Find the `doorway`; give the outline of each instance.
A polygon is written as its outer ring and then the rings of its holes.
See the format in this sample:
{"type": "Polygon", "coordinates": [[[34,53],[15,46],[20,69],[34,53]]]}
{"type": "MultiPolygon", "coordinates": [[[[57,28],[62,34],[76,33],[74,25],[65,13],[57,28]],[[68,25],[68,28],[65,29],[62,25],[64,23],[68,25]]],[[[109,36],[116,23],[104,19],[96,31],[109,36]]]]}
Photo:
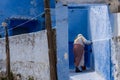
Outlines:
{"type": "MultiPolygon", "coordinates": [[[[68,31],[69,37],[68,35],[69,39],[68,43],[69,47],[69,68],[70,70],[74,70],[74,59],[73,48],[73,44],[75,37],[76,39],[77,34],[82,34],[86,39],[91,40],[91,36],[89,26],[89,7],[87,6],[69,6],[68,9],[68,27],[69,25],[68,29],[69,27],[68,31]]],[[[93,53],[91,52],[92,50],[91,45],[87,46],[86,44],[85,48],[85,52],[86,50],[84,57],[85,55],[85,66],[90,70],[94,70],[94,60],[93,53]]]]}

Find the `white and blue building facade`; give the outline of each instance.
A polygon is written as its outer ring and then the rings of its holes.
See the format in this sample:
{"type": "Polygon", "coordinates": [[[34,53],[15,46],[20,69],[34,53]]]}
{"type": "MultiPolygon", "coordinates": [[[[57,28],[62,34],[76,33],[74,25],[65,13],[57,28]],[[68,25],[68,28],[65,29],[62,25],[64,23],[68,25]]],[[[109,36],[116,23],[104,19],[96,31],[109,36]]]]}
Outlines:
{"type": "MultiPolygon", "coordinates": [[[[37,31],[44,30],[45,28],[45,19],[44,4],[44,0],[19,0],[21,1],[17,0],[11,0],[13,1],[7,0],[3,0],[5,1],[1,1],[0,4],[0,23],[4,22],[2,21],[7,21],[8,23],[8,29],[10,29],[9,31],[9,35],[12,36],[12,35],[16,35],[24,33],[28,33],[37,31]],[[24,23],[26,24],[21,24],[24,23]]],[[[50,3],[51,9],[55,9],[55,2],[54,0],[50,0],[50,3]]],[[[4,29],[1,27],[0,26],[0,31],[3,31],[0,34],[2,38],[4,35],[4,31],[3,33],[4,29]]],[[[52,16],[52,20],[56,20],[53,18],[52,16]]]]}
{"type": "Polygon", "coordinates": [[[73,69],[74,71],[74,63],[73,46],[73,42],[76,36],[80,33],[84,35],[87,39],[93,41],[93,45],[87,46],[84,48],[88,51],[85,54],[85,65],[92,70],[96,71],[99,74],[107,80],[114,80],[114,75],[113,77],[114,71],[112,70],[114,70],[112,61],[111,56],[112,58],[111,47],[111,40],[113,36],[114,20],[113,12],[112,14],[110,11],[108,5],[104,4],[74,4],[76,3],[67,4],[67,6],[62,4],[63,3],[59,3],[56,7],[56,20],[57,38],[57,54],[58,64],[57,62],[58,70],[58,80],[69,80],[69,68],[70,70],[73,69]],[[68,54],[68,58],[67,60],[65,56],[67,54],[68,54]],[[88,52],[91,50],[92,48],[92,52],[88,52]],[[62,14],[59,13],[62,11],[62,14]]]}
{"type": "MultiPolygon", "coordinates": [[[[97,72],[107,80],[114,80],[113,73],[113,66],[111,58],[112,55],[111,50],[111,41],[113,29],[114,19],[113,15],[110,11],[108,5],[104,4],[80,4],[70,3],[66,5],[58,1],[57,4],[55,0],[50,0],[52,22],[52,26],[57,29],[56,30],[56,35],[57,55],[57,72],[58,80],[69,80],[69,70],[74,68],[73,42],[76,36],[80,33],[84,35],[87,39],[93,41],[93,45],[87,46],[84,48],[88,51],[85,54],[85,65],[89,68],[96,71],[97,72]],[[88,52],[91,50],[92,48],[92,52],[88,52]]],[[[5,20],[7,20],[9,24],[7,29],[13,29],[9,31],[9,35],[11,36],[20,34],[25,33],[27,33],[39,31],[45,29],[45,24],[44,5],[44,0],[11,0],[13,1],[7,0],[5,0],[0,2],[0,23],[1,23],[5,20]],[[21,24],[29,20],[31,21],[25,24],[21,25],[19,24],[21,24]],[[15,28],[15,27],[19,25],[19,27],[15,28]]],[[[3,33],[0,33],[1,37],[5,36],[3,31],[4,31],[2,27],[0,27],[0,31],[3,33]]]]}

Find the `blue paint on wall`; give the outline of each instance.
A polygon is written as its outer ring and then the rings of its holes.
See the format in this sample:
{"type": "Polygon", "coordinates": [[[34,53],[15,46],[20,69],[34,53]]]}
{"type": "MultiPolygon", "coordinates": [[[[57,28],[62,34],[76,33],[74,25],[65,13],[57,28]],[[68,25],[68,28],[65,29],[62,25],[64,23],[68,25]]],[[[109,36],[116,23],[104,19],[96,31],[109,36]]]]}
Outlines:
{"type": "Polygon", "coordinates": [[[88,21],[88,9],[85,7],[74,7],[70,6],[69,8],[68,6],[69,11],[68,15],[69,19],[69,41],[72,42],[73,42],[75,38],[77,35],[77,34],[82,33],[87,39],[88,35],[87,33],[88,21]]]}
{"type": "Polygon", "coordinates": [[[9,31],[10,35],[9,33],[10,36],[15,35],[19,35],[20,34],[33,32],[41,30],[41,28],[36,26],[38,26],[38,20],[32,20],[28,22],[26,21],[30,20],[28,19],[10,19],[9,24],[9,28],[13,28],[12,31],[9,31]],[[22,25],[19,24],[21,24],[25,22],[27,22],[27,23],[22,25]],[[17,26],[19,26],[17,25],[21,25],[19,27],[15,27],[17,26]]]}
{"type": "MultiPolygon", "coordinates": [[[[110,58],[110,80],[115,80],[113,73],[114,74],[115,65],[114,67],[113,58],[112,60],[113,55],[112,52],[113,54],[112,49],[113,44],[112,46],[112,40],[110,40],[110,45],[111,43],[110,48],[111,48],[110,53],[111,51],[110,58]]],[[[111,18],[110,17],[110,19],[111,19],[111,18]]]]}
{"type": "MultiPolygon", "coordinates": [[[[79,12],[79,10],[78,10],[80,7],[76,9],[72,7],[70,7],[68,8],[68,13],[67,13],[67,10],[66,7],[62,7],[57,10],[57,13],[56,13],[57,15],[56,15],[57,16],[57,27],[56,28],[57,28],[57,57],[58,57],[57,69],[58,69],[58,78],[59,80],[69,80],[69,70],[68,70],[68,63],[70,61],[70,62],[73,62],[73,57],[72,56],[73,56],[73,53],[72,53],[73,51],[72,51],[72,48],[73,48],[73,40],[74,40],[74,38],[75,38],[76,34],[78,34],[78,33],[83,32],[84,36],[86,36],[87,38],[92,39],[93,42],[92,49],[93,50],[92,57],[94,57],[94,61],[93,62],[95,62],[95,70],[97,72],[104,77],[106,80],[111,80],[111,61],[110,60],[111,60],[110,38],[111,39],[111,24],[110,25],[109,12],[108,12],[108,7],[106,5],[98,5],[97,3],[96,5],[89,5],[88,7],[89,7],[88,12],[87,12],[89,15],[88,14],[86,20],[87,21],[87,18],[89,22],[87,23],[87,25],[84,26],[88,26],[86,28],[85,27],[80,28],[80,27],[76,27],[82,24],[82,25],[85,24],[85,21],[83,21],[83,23],[80,24],[80,22],[79,21],[81,21],[82,22],[82,18],[85,19],[85,17],[86,17],[85,14],[83,14],[85,8],[82,7],[82,9],[80,10],[81,12],[79,12]],[[69,54],[70,57],[69,58],[71,58],[71,59],[69,59],[69,61],[64,59],[64,54],[65,52],[68,52],[68,50],[66,49],[67,48],[69,49],[69,53],[71,53],[71,54],[69,54]],[[61,15],[59,14],[60,12],[63,11],[63,13],[64,15],[61,15]],[[80,14],[81,13],[82,15],[79,15],[80,17],[82,17],[82,18],[79,19],[78,14],[80,14]],[[74,10],[78,10],[78,12],[74,13],[75,11],[74,10]],[[83,16],[82,15],[84,15],[85,17],[83,18],[83,16]],[[69,37],[69,38],[66,38],[66,37],[69,37]],[[69,34],[66,33],[68,32],[69,34]],[[75,16],[77,16],[77,18],[75,16]],[[75,30],[74,32],[73,30],[75,30]],[[82,30],[81,32],[80,30],[82,30]],[[84,32],[86,32],[85,34],[84,32]],[[88,33],[87,35],[86,33],[88,33]],[[69,45],[66,45],[69,44],[69,45]],[[68,29],[68,31],[67,30],[68,29]]],[[[74,67],[73,64],[69,64],[70,65],[70,68],[73,68],[74,67]]]]}
{"type": "Polygon", "coordinates": [[[102,5],[94,6],[94,5],[90,7],[90,26],[92,38],[93,44],[93,51],[95,58],[95,70],[99,73],[104,77],[105,77],[106,80],[110,80],[110,75],[111,77],[110,72],[111,67],[110,64],[110,59],[111,53],[110,44],[111,32],[111,28],[109,16],[108,7],[106,5],[102,5]]]}
{"type": "Polygon", "coordinates": [[[56,23],[57,37],[56,35],[57,39],[57,70],[58,80],[69,80],[69,61],[67,57],[65,59],[65,54],[69,55],[68,54],[68,16],[67,7],[63,6],[62,4],[58,4],[56,7],[56,21],[57,19],[56,23]],[[61,10],[63,15],[59,14],[61,13],[61,10]]]}
{"type": "Polygon", "coordinates": [[[74,64],[74,60],[73,47],[73,42],[69,42],[69,67],[70,69],[74,69],[75,68],[74,64]]]}
{"type": "MultiPolygon", "coordinates": [[[[44,0],[11,0],[13,1],[9,0],[4,0],[0,2],[0,24],[7,18],[16,18],[21,20],[21,18],[27,18],[27,19],[35,17],[33,18],[38,20],[38,25],[40,26],[33,26],[39,29],[37,30],[45,29],[45,19],[44,19],[45,17],[43,11],[44,13],[44,0]]],[[[51,8],[55,8],[55,0],[50,0],[50,2],[51,8]]],[[[0,26],[0,31],[3,31],[5,30],[1,27],[0,26]]],[[[2,34],[2,37],[3,35],[4,31],[2,34]]],[[[12,33],[13,32],[8,32],[11,33],[12,33]]],[[[53,16],[52,18],[54,18],[53,16]]],[[[34,29],[33,27],[32,29],[34,29]]],[[[13,34],[9,34],[11,35],[13,34]]]]}
{"type": "Polygon", "coordinates": [[[110,42],[109,41],[111,40],[106,40],[104,41],[94,42],[94,44],[92,45],[94,45],[93,49],[95,57],[95,70],[103,76],[104,76],[106,80],[110,80],[110,42]]]}
{"type": "MultiPolygon", "coordinates": [[[[111,48],[110,53],[111,53],[110,56],[110,76],[111,80],[115,80],[114,77],[113,73],[114,75],[114,69],[115,69],[112,59],[113,54],[112,53],[112,41],[110,39],[110,45],[111,43],[110,48],[111,48]]],[[[111,13],[109,9],[109,14],[111,27],[111,33],[115,33],[113,32],[114,28],[115,24],[114,26],[116,19],[115,21],[114,13],[111,13]]],[[[113,35],[114,34],[111,34],[111,38],[113,35]]]]}
{"type": "MultiPolygon", "coordinates": [[[[82,7],[82,10],[81,8],[79,13],[79,8],[81,7],[77,7],[77,9],[76,9],[73,7],[69,7],[68,10],[68,14],[66,7],[57,7],[57,14],[56,12],[57,20],[57,28],[56,26],[57,32],[57,55],[58,61],[57,65],[58,75],[58,80],[69,80],[69,72],[68,67],[69,65],[71,69],[72,68],[74,67],[73,64],[71,64],[68,65],[68,61],[73,62],[73,55],[72,51],[73,47],[73,41],[76,35],[77,34],[83,32],[84,36],[85,36],[93,41],[92,50],[93,50],[92,57],[94,57],[94,59],[93,64],[95,61],[95,71],[99,73],[101,75],[107,80],[111,80],[111,51],[110,44],[111,34],[111,30],[110,17],[108,9],[108,6],[104,5],[105,4],[101,5],[95,4],[97,5],[90,5],[86,6],[90,8],[88,8],[88,13],[87,10],[86,13],[90,15],[87,15],[83,14],[85,11],[84,12],[85,7],[82,7]],[[69,48],[69,53],[69,55],[71,59],[67,60],[64,59],[64,54],[66,51],[67,53],[69,48]],[[82,23],[78,22],[80,21],[82,22],[82,18],[83,19],[87,21],[87,27],[81,27],[83,28],[77,27],[77,26],[85,24],[85,21],[82,23]],[[63,12],[64,15],[59,14],[62,10],[63,12]],[[75,11],[76,10],[76,13],[74,13],[75,11]],[[80,18],[78,16],[79,14],[80,18]],[[77,17],[77,18],[75,17],[76,15],[77,17]],[[86,18],[85,18],[86,16],[88,17],[86,18]],[[86,34],[87,32],[89,34],[86,34]],[[83,16],[81,15],[84,15],[84,17],[83,16]],[[78,9],[78,13],[77,11],[78,9]],[[85,31],[86,33],[84,33],[85,31]],[[76,31],[73,31],[74,30],[76,31]],[[67,38],[68,37],[70,38],[67,38]]],[[[59,6],[61,5],[56,5],[59,6]]]]}

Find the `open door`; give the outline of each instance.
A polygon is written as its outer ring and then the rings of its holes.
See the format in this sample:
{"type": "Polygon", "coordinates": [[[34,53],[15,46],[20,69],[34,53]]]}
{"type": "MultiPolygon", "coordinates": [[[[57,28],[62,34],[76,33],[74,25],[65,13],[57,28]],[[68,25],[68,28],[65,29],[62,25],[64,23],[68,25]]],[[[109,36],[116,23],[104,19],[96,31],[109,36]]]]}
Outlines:
{"type": "MultiPolygon", "coordinates": [[[[73,44],[74,40],[78,34],[82,34],[86,39],[90,40],[91,36],[89,28],[89,14],[88,16],[89,8],[86,6],[69,6],[68,9],[68,18],[69,32],[69,44],[68,42],[69,46],[69,69],[72,69],[73,71],[74,67],[74,61],[73,48],[73,44]]],[[[92,49],[91,51],[91,46],[87,46],[86,44],[85,48],[85,52],[86,50],[84,57],[85,55],[85,66],[90,69],[94,69],[94,63],[93,65],[94,61],[93,58],[93,54],[91,53],[92,49]]]]}

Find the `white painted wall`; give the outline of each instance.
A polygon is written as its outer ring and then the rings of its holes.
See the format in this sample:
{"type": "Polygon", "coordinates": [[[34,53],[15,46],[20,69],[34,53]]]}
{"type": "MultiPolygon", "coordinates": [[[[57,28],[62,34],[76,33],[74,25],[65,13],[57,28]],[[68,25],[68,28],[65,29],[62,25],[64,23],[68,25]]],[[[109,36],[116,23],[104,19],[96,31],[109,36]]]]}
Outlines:
{"type": "Polygon", "coordinates": [[[60,1],[69,3],[73,2],[82,3],[87,3],[100,2],[105,2],[105,0],[58,0],[60,1]]]}
{"type": "Polygon", "coordinates": [[[115,14],[117,15],[117,27],[116,25],[117,29],[117,33],[118,31],[117,36],[120,36],[120,13],[115,14]]]}
{"type": "Polygon", "coordinates": [[[114,80],[120,80],[120,38],[114,38],[111,42],[111,46],[112,44],[111,48],[112,56],[111,54],[112,58],[113,68],[112,67],[113,72],[112,75],[114,78],[114,80]]]}
{"type": "Polygon", "coordinates": [[[120,13],[114,13],[114,21],[113,34],[114,37],[112,41],[111,39],[111,50],[112,56],[111,54],[112,59],[113,69],[112,68],[113,72],[112,75],[114,78],[114,80],[120,80],[120,13]]]}
{"type": "MultiPolygon", "coordinates": [[[[19,73],[22,74],[23,79],[21,80],[28,80],[26,79],[28,76],[32,76],[36,79],[34,80],[50,80],[49,67],[48,49],[48,47],[46,31],[42,31],[33,33],[19,35],[11,37],[10,38],[10,51],[11,63],[12,71],[17,74],[19,73]]],[[[6,57],[5,52],[5,43],[4,39],[0,39],[0,63],[4,63],[1,65],[0,64],[0,69],[1,71],[5,71],[5,61],[6,57]]]]}
{"type": "Polygon", "coordinates": [[[114,2],[118,2],[118,0],[56,0],[58,1],[70,3],[87,3],[85,4],[90,3],[103,3],[108,2],[106,3],[114,2]]]}
{"type": "Polygon", "coordinates": [[[114,13],[114,36],[120,36],[120,13],[114,13]]]}

